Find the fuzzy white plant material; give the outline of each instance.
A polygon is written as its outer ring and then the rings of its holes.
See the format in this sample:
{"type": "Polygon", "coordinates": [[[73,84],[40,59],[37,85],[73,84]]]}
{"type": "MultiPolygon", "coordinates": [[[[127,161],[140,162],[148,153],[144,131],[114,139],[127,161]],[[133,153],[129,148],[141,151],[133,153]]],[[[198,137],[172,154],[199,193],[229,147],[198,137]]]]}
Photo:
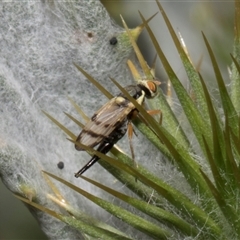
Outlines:
{"type": "MultiPolygon", "coordinates": [[[[53,193],[44,178],[41,171],[46,170],[90,191],[94,190],[82,180],[75,179],[74,175],[85,163],[89,158],[88,154],[78,152],[74,149],[73,144],[66,140],[66,136],[42,113],[42,109],[49,113],[73,131],[77,135],[80,129],[66,118],[62,111],[67,111],[74,115],[74,110],[68,99],[68,95],[75,100],[90,117],[107,99],[74,67],[73,62],[77,63],[111,92],[115,92],[110,76],[118,80],[124,86],[131,84],[131,77],[126,65],[127,59],[131,56],[132,50],[131,43],[123,38],[124,29],[114,24],[99,0],[89,0],[87,1],[31,1],[14,3],[10,2],[0,3],[0,27],[1,31],[0,36],[0,113],[0,175],[4,184],[14,193],[33,199],[38,203],[52,210],[61,211],[46,195],[53,193]],[[117,37],[118,43],[112,46],[109,41],[112,37],[117,37]],[[61,171],[57,166],[59,161],[63,161],[65,166],[61,171]]],[[[52,239],[77,239],[82,238],[80,234],[63,223],[39,211],[33,211],[46,235],[52,239]]],[[[56,183],[60,191],[73,207],[77,207],[88,212],[100,215],[87,200],[60,184],[56,183]]],[[[99,174],[100,180],[113,183],[112,177],[99,174]]],[[[96,164],[91,172],[91,176],[98,175],[100,167],[96,164]]]]}
{"type": "MultiPolygon", "coordinates": [[[[63,113],[65,111],[79,118],[69,101],[68,96],[80,105],[90,118],[96,110],[104,104],[107,100],[75,67],[72,63],[76,63],[84,69],[112,93],[117,93],[109,77],[115,78],[124,86],[131,84],[132,80],[126,62],[132,55],[133,51],[124,29],[114,24],[99,0],[75,1],[47,1],[43,0],[13,3],[1,3],[0,8],[0,44],[0,149],[0,175],[4,184],[13,192],[31,199],[47,208],[61,212],[60,208],[47,197],[52,191],[43,177],[42,170],[48,171],[89,191],[99,195],[104,194],[94,189],[81,179],[75,179],[74,174],[91,158],[85,153],[76,151],[72,143],[66,140],[66,135],[49,120],[42,112],[43,110],[49,113],[70,129],[77,135],[80,131],[79,127],[72,123],[63,113]],[[118,43],[112,46],[109,42],[115,36],[118,43]],[[60,161],[64,162],[64,169],[59,169],[57,165],[60,161]]],[[[52,239],[81,239],[80,233],[46,214],[35,210],[34,213],[47,236],[52,239]]],[[[106,220],[109,216],[82,197],[61,184],[54,182],[63,196],[72,206],[106,220]]],[[[157,154],[151,154],[153,150],[140,135],[134,145],[137,161],[140,159],[149,166],[159,158],[157,154]]],[[[97,179],[101,182],[116,186],[113,177],[96,164],[86,174],[97,179]]],[[[112,224],[118,226],[120,222],[115,222],[111,219],[112,224]]],[[[152,165],[152,169],[156,169],[156,164],[152,165]]],[[[117,187],[123,187],[119,183],[117,187]]],[[[127,227],[123,225],[125,232],[127,227]]]]}

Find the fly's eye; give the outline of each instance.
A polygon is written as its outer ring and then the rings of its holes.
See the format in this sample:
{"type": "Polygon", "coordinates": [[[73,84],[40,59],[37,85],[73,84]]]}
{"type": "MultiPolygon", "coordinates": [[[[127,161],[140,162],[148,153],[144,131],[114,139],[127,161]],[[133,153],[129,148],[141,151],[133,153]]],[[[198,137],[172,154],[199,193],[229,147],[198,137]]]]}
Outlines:
{"type": "Polygon", "coordinates": [[[157,87],[156,83],[152,81],[148,81],[147,84],[148,87],[150,91],[154,93],[157,92],[157,87]]]}
{"type": "Polygon", "coordinates": [[[150,80],[140,80],[138,84],[138,85],[145,93],[146,98],[151,98],[155,97],[158,93],[158,87],[156,86],[160,85],[160,81],[150,80]]]}

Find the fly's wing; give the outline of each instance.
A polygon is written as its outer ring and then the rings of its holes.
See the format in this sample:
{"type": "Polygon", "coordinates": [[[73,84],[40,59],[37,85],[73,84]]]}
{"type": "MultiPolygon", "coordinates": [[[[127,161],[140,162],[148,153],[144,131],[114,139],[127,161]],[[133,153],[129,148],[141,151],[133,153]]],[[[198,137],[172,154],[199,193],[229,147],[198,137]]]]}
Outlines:
{"type": "MultiPolygon", "coordinates": [[[[116,128],[122,121],[124,121],[127,116],[135,107],[133,104],[126,99],[120,96],[119,96],[112,99],[108,102],[95,113],[89,122],[85,125],[83,129],[80,133],[76,141],[87,146],[93,147],[100,143],[104,139],[108,137],[116,128]]],[[[75,149],[81,151],[83,149],[75,143],[75,149]]]]}

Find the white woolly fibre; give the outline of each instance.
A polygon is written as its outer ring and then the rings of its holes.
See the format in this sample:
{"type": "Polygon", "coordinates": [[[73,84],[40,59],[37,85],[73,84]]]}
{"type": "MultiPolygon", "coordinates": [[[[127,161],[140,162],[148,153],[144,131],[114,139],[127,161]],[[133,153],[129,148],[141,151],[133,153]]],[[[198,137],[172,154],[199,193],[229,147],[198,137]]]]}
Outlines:
{"type": "MultiPolygon", "coordinates": [[[[62,210],[46,196],[53,193],[42,176],[41,170],[48,171],[89,191],[99,195],[103,194],[81,179],[76,179],[74,175],[90,158],[88,154],[76,151],[72,143],[66,140],[66,135],[41,112],[46,111],[77,135],[80,131],[79,127],[72,123],[63,113],[65,111],[79,118],[69,101],[68,96],[80,105],[89,117],[108,100],[74,67],[73,62],[78,64],[103,85],[112,93],[117,93],[109,77],[116,78],[123,87],[132,83],[131,77],[126,62],[133,52],[130,43],[121,41],[121,34],[126,31],[113,23],[100,1],[94,0],[86,1],[33,1],[13,3],[5,3],[0,5],[0,55],[0,113],[0,175],[5,185],[13,192],[25,196],[26,194],[21,188],[25,185],[34,190],[36,202],[58,212],[62,210]],[[113,37],[119,37],[117,45],[110,45],[109,40],[113,37]],[[64,169],[60,170],[57,166],[58,161],[64,161],[64,169]]],[[[80,239],[81,235],[61,222],[41,212],[35,211],[35,215],[47,236],[52,239],[80,239]]],[[[60,184],[54,181],[64,198],[73,206],[102,219],[108,219],[109,215],[95,207],[84,198],[60,184]]],[[[120,187],[119,183],[114,183],[113,177],[96,164],[85,174],[103,183],[120,187]]],[[[155,161],[156,157],[150,159],[148,144],[144,143],[140,135],[134,142],[138,157],[151,166],[151,161],[155,161]]],[[[123,141],[122,145],[129,149],[127,141],[123,141]]]]}

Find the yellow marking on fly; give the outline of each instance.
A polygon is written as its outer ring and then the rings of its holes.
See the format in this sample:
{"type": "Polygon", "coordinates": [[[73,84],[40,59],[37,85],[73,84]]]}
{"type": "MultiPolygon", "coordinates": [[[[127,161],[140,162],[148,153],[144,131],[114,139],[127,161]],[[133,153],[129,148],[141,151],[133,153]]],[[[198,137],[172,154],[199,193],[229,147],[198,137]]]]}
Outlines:
{"type": "Polygon", "coordinates": [[[142,94],[136,101],[141,105],[142,105],[145,99],[145,93],[142,89],[142,94]]]}

